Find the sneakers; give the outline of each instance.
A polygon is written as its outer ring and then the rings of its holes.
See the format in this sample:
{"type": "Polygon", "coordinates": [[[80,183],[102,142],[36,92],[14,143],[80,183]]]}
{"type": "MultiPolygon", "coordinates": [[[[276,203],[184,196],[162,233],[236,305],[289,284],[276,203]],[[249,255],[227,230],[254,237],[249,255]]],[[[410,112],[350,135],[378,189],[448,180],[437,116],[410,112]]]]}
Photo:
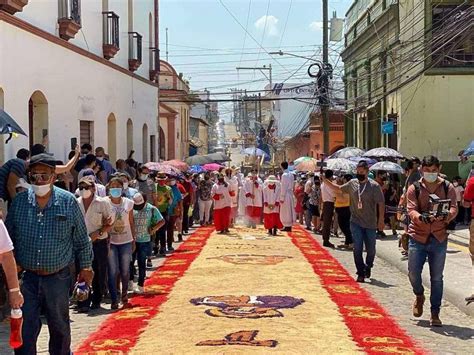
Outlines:
{"type": "Polygon", "coordinates": [[[133,281],[129,281],[128,286],[128,291],[133,291],[134,289],[134,283],[133,281]]]}
{"type": "Polygon", "coordinates": [[[111,306],[111,310],[118,310],[119,306],[120,305],[116,302],[114,303],[112,303],[111,306]]]}
{"type": "Polygon", "coordinates": [[[359,275],[356,280],[358,283],[364,283],[365,281],[365,277],[361,275],[359,275]]]}
{"type": "Polygon", "coordinates": [[[153,266],[152,261],[151,260],[147,260],[146,265],[147,268],[152,268],[153,266]]]}
{"type": "Polygon", "coordinates": [[[431,314],[430,325],[433,327],[442,327],[442,322],[439,317],[439,313],[433,312],[431,314]]]}
{"type": "Polygon", "coordinates": [[[371,268],[367,267],[366,266],[365,273],[365,277],[370,279],[371,277],[371,268]]]}
{"type": "Polygon", "coordinates": [[[145,292],[144,287],[142,286],[137,286],[134,291],[134,293],[139,294],[144,294],[145,292]]]}
{"type": "Polygon", "coordinates": [[[421,317],[423,314],[423,307],[425,300],[425,296],[423,295],[417,295],[415,301],[413,305],[413,316],[416,317],[421,317]]]}
{"type": "Polygon", "coordinates": [[[325,241],[323,244],[324,247],[331,248],[335,248],[335,245],[328,241],[325,241]]]}

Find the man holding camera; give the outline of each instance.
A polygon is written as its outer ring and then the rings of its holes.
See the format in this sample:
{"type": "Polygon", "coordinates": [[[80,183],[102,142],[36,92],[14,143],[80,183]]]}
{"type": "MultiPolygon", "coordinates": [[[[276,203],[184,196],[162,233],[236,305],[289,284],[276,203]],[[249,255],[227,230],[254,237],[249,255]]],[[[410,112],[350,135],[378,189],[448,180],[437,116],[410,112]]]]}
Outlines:
{"type": "Polygon", "coordinates": [[[420,318],[423,313],[423,306],[425,301],[424,290],[422,283],[422,272],[424,264],[428,260],[431,278],[431,316],[430,325],[439,327],[443,325],[439,317],[443,291],[443,274],[446,257],[448,232],[447,227],[450,221],[456,217],[457,211],[456,193],[452,184],[439,177],[440,169],[440,161],[435,156],[425,156],[422,162],[422,178],[407,189],[407,208],[410,219],[408,233],[410,237],[408,262],[409,278],[416,298],[413,307],[413,315],[420,318]]]}

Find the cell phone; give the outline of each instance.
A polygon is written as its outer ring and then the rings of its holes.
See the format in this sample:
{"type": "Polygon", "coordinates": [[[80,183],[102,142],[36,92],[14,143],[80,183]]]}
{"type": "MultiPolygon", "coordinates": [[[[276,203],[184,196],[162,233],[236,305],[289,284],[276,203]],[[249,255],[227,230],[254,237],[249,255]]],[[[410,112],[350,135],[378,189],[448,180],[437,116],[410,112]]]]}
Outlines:
{"type": "Polygon", "coordinates": [[[78,138],[74,137],[72,138],[71,139],[71,150],[75,150],[77,145],[77,139],[78,138]]]}

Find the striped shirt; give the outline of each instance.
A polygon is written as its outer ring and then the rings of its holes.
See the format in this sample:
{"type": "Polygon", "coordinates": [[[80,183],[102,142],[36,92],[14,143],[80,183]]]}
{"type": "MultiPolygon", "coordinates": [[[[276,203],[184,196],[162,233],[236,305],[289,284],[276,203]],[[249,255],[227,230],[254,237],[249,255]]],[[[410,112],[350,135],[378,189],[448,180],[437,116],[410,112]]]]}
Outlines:
{"type": "Polygon", "coordinates": [[[0,169],[0,197],[6,201],[12,201],[8,193],[7,186],[8,179],[10,174],[11,173],[15,174],[18,178],[24,177],[26,173],[26,161],[18,158],[14,158],[6,162],[0,169]]]}
{"type": "Polygon", "coordinates": [[[51,197],[45,208],[41,210],[37,204],[35,195],[31,188],[27,191],[21,193],[14,199],[6,219],[6,225],[15,248],[15,257],[19,265],[26,270],[39,271],[50,273],[55,273],[77,260],[81,269],[92,266],[92,244],[87,232],[85,222],[78,203],[72,194],[54,186],[51,197]]]}

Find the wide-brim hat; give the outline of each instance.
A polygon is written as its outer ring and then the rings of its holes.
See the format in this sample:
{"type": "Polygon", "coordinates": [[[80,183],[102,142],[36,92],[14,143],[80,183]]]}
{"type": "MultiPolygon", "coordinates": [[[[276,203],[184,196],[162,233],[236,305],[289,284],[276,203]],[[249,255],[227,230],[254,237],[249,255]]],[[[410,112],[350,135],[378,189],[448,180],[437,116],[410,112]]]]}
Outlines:
{"type": "Polygon", "coordinates": [[[158,172],[156,176],[156,179],[159,180],[167,180],[168,178],[168,176],[163,172],[158,172]]]}

